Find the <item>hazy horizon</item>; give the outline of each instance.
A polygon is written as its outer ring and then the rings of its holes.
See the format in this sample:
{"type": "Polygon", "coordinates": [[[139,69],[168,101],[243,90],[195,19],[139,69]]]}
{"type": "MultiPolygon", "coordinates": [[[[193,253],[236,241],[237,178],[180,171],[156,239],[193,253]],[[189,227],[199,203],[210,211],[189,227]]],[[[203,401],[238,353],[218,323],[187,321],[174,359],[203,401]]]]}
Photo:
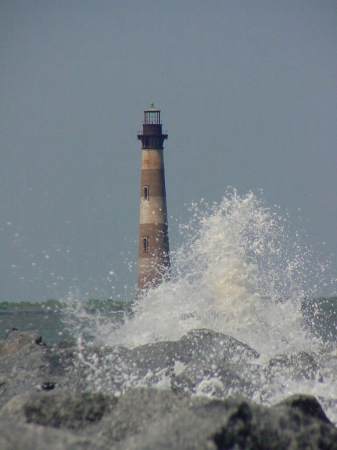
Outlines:
{"type": "MultiPolygon", "coordinates": [[[[240,192],[259,191],[268,206],[279,205],[282,214],[288,214],[295,227],[305,230],[303,240],[323,259],[329,259],[331,276],[337,278],[337,105],[336,72],[337,13],[335,1],[291,0],[246,0],[167,2],[118,0],[100,1],[3,0],[0,5],[0,243],[0,300],[41,300],[66,297],[68,293],[91,298],[128,298],[136,281],[140,148],[136,135],[142,123],[143,111],[152,102],[161,108],[163,125],[169,136],[165,148],[166,176],[171,248],[175,249],[180,243],[178,225],[189,220],[188,204],[203,198],[210,202],[220,200],[227,186],[235,186],[240,192]]],[[[327,293],[336,294],[336,284],[332,283],[327,293]]]]}

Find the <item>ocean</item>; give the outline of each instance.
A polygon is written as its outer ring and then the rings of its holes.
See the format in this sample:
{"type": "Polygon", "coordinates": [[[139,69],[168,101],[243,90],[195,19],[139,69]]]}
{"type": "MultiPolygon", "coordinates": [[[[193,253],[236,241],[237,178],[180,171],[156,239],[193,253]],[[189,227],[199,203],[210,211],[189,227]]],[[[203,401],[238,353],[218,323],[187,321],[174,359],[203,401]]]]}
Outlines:
{"type": "Polygon", "coordinates": [[[36,331],[43,336],[46,343],[53,344],[58,342],[68,337],[62,321],[60,312],[53,309],[47,310],[42,303],[31,304],[28,309],[27,304],[18,302],[14,304],[4,302],[0,304],[0,339],[4,339],[13,328],[23,331],[36,331]]]}
{"type": "MultiPolygon", "coordinates": [[[[52,345],[64,341],[74,341],[78,336],[78,328],[73,329],[67,325],[67,315],[69,311],[69,305],[65,305],[64,301],[47,301],[45,302],[0,302],[0,339],[5,339],[10,330],[14,328],[23,331],[37,331],[48,345],[52,345]]],[[[337,297],[323,297],[315,299],[306,299],[302,305],[303,320],[314,336],[318,337],[321,341],[332,345],[337,344],[337,297]]],[[[110,322],[112,327],[122,327],[124,319],[132,317],[132,303],[104,299],[84,301],[80,310],[85,312],[88,318],[94,321],[99,317],[105,324],[110,322]]],[[[70,309],[74,308],[72,303],[70,309]]]]}
{"type": "MultiPolygon", "coordinates": [[[[74,307],[75,302],[67,303],[62,300],[49,300],[44,302],[0,302],[0,339],[4,339],[13,328],[23,331],[37,331],[43,338],[44,342],[50,345],[56,344],[63,341],[72,342],[79,336],[79,326],[75,331],[69,326],[66,325],[70,307],[72,314],[76,314],[74,307]]],[[[108,300],[104,300],[90,299],[77,304],[77,311],[80,305],[81,315],[82,319],[84,313],[93,320],[104,317],[105,321],[110,321],[117,326],[121,325],[124,316],[131,313],[131,304],[127,302],[108,300]]]]}

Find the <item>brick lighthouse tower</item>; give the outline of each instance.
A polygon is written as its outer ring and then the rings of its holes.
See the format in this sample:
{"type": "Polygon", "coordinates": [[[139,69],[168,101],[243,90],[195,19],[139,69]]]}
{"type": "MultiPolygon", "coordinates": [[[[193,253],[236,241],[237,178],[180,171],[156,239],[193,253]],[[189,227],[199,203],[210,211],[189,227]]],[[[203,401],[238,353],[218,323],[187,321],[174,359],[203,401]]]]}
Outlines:
{"type": "Polygon", "coordinates": [[[168,136],[162,133],[162,127],[160,115],[160,110],[156,108],[152,104],[150,108],[144,111],[144,119],[142,133],[137,135],[142,144],[141,180],[140,193],[140,215],[139,238],[139,250],[138,287],[140,291],[159,284],[168,273],[170,266],[167,211],[165,180],[163,145],[164,141],[168,136]]]}

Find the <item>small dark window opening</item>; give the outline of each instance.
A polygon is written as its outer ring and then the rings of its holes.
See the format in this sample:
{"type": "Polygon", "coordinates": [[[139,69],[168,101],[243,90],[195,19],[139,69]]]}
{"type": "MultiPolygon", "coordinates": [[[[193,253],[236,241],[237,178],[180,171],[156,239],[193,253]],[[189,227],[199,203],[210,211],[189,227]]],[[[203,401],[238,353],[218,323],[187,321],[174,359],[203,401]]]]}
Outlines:
{"type": "Polygon", "coordinates": [[[149,200],[149,186],[144,186],[143,190],[144,198],[145,200],[149,200]]]}
{"type": "Polygon", "coordinates": [[[144,237],[143,240],[143,249],[144,253],[148,253],[149,245],[149,241],[148,237],[144,237]]]}

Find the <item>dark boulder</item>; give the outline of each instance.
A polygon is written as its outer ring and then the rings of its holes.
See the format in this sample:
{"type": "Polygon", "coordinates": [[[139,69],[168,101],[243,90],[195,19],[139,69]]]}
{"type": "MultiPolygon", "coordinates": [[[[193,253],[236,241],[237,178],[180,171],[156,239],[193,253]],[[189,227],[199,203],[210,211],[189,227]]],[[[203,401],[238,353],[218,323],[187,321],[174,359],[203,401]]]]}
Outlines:
{"type": "Polygon", "coordinates": [[[182,404],[177,412],[167,414],[150,422],[144,431],[128,438],[118,446],[118,449],[141,450],[177,449],[182,450],[192,449],[205,450],[228,450],[232,449],[241,450],[259,450],[320,449],[333,450],[337,449],[337,429],[328,421],[324,421],[312,414],[295,407],[286,405],[270,407],[261,406],[240,398],[230,398],[226,400],[211,400],[203,398],[192,398],[189,404],[182,404]]]}
{"type": "Polygon", "coordinates": [[[330,423],[330,422],[323,410],[320,404],[315,397],[306,395],[295,394],[295,395],[289,397],[274,406],[276,407],[284,407],[289,408],[300,411],[305,415],[310,416],[321,421],[326,423],[330,423]]]}

